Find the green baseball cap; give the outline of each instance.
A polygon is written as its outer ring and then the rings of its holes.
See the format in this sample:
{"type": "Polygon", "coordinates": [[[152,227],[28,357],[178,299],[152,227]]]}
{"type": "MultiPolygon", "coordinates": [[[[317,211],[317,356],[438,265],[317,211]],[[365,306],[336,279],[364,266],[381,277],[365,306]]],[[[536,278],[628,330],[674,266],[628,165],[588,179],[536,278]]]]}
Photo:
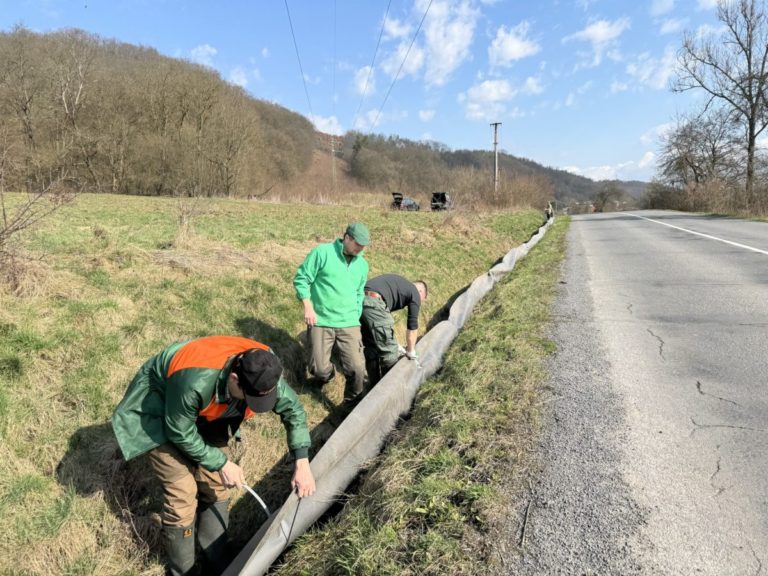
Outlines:
{"type": "Polygon", "coordinates": [[[348,235],[354,239],[359,244],[363,246],[369,245],[370,241],[370,235],[368,227],[364,224],[360,222],[354,222],[349,224],[345,232],[348,235]]]}

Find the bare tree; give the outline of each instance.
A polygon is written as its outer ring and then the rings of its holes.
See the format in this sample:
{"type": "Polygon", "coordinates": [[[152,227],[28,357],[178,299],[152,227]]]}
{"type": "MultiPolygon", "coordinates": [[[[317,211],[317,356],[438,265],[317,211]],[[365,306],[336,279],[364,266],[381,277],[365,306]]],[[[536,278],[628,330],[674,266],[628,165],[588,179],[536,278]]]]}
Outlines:
{"type": "Polygon", "coordinates": [[[55,72],[55,87],[64,121],[59,130],[61,150],[74,150],[76,159],[85,166],[89,177],[98,191],[100,187],[100,177],[94,165],[98,154],[97,137],[83,129],[80,116],[86,103],[87,92],[86,88],[94,57],[95,40],[79,30],[67,30],[58,33],[52,37],[54,44],[51,56],[55,72]]]}
{"type": "Polygon", "coordinates": [[[733,114],[727,109],[721,108],[714,111],[705,112],[698,116],[678,118],[676,127],[663,137],[658,166],[660,175],[665,183],[677,187],[697,186],[716,179],[736,184],[742,157],[735,133],[733,114]]]}
{"type": "Polygon", "coordinates": [[[244,99],[235,97],[230,94],[225,94],[221,105],[211,120],[207,138],[208,142],[204,154],[211,167],[210,178],[213,189],[225,196],[232,196],[237,189],[242,165],[242,151],[248,144],[255,129],[255,122],[244,113],[244,99]]]}
{"type": "Polygon", "coordinates": [[[10,141],[7,128],[0,128],[0,269],[3,273],[0,277],[0,281],[8,281],[15,290],[19,282],[19,268],[17,264],[17,250],[13,242],[23,233],[73,199],[74,195],[69,192],[64,185],[64,176],[52,181],[36,191],[23,194],[14,194],[12,200],[7,197],[6,186],[6,179],[13,178],[13,173],[21,168],[14,160],[13,145],[10,141]]]}
{"type": "Polygon", "coordinates": [[[617,205],[622,198],[624,194],[616,182],[604,182],[593,196],[593,203],[595,212],[603,212],[612,207],[611,205],[617,205]]]}
{"type": "Polygon", "coordinates": [[[707,106],[722,105],[734,113],[745,131],[746,166],[745,185],[745,204],[748,209],[754,205],[754,184],[756,139],[768,124],[768,115],[766,111],[766,91],[768,87],[768,21],[763,0],[718,0],[718,19],[725,25],[725,30],[720,36],[696,37],[686,33],[679,57],[679,71],[673,89],[679,91],[702,89],[709,95],[707,106]]]}
{"type": "MultiPolygon", "coordinates": [[[[41,105],[45,97],[45,82],[40,72],[41,60],[40,39],[31,32],[17,25],[8,37],[8,41],[0,47],[0,113],[4,124],[10,124],[12,118],[18,120],[19,130],[24,142],[23,149],[15,150],[16,156],[23,159],[24,171],[19,177],[23,185],[30,189],[39,175],[37,158],[38,148],[38,132],[41,128],[41,105]]],[[[7,183],[11,174],[7,170],[4,177],[7,183]]],[[[3,135],[8,138],[9,133],[3,135]]]]}

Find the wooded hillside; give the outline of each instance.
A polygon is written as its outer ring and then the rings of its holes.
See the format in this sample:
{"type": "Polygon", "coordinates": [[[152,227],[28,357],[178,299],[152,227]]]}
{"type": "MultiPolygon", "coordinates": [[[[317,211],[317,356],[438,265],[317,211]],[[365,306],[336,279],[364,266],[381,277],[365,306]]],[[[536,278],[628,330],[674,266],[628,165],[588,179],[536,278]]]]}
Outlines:
{"type": "MultiPolygon", "coordinates": [[[[397,137],[387,137],[350,132],[344,139],[343,156],[349,159],[352,173],[358,180],[371,186],[386,184],[389,188],[406,193],[425,193],[438,190],[455,191],[471,181],[472,190],[485,197],[493,194],[494,154],[489,150],[452,150],[438,142],[416,142],[397,137]]],[[[599,190],[597,183],[587,178],[561,170],[545,167],[533,161],[499,152],[500,186],[505,194],[525,196],[527,187],[531,185],[542,187],[547,193],[547,199],[570,200],[588,200],[599,190]]]]}
{"type": "MultiPolygon", "coordinates": [[[[327,147],[328,138],[321,137],[306,118],[275,104],[253,98],[238,87],[225,82],[216,71],[193,63],[163,56],[153,49],[107,40],[79,30],[67,30],[41,35],[19,27],[8,33],[0,33],[0,190],[40,191],[62,184],[77,191],[146,195],[231,196],[264,196],[277,187],[281,198],[289,198],[291,183],[309,170],[314,149],[327,147]]],[[[366,189],[427,197],[434,191],[448,191],[462,199],[461,204],[495,206],[530,205],[543,207],[548,200],[589,200],[599,188],[592,180],[503,153],[499,153],[499,188],[493,188],[494,156],[492,151],[452,150],[442,144],[349,132],[334,151],[358,185],[366,189]]],[[[330,183],[314,183],[316,187],[328,189],[330,183]]]]}
{"type": "Polygon", "coordinates": [[[102,39],[75,29],[41,35],[20,28],[0,35],[0,182],[6,189],[37,190],[61,181],[80,191],[138,194],[227,195],[258,194],[280,180],[288,180],[308,167],[314,143],[314,131],[308,120],[277,105],[253,99],[240,88],[224,82],[216,72],[202,66],[161,56],[155,50],[102,39]]]}

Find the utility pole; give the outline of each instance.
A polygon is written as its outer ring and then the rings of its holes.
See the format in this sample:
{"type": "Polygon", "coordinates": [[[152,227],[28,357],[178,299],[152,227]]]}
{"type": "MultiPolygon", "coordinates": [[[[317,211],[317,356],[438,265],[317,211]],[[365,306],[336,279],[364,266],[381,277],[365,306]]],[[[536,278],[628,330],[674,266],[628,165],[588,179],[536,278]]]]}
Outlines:
{"type": "Polygon", "coordinates": [[[494,137],[493,141],[495,161],[494,178],[494,194],[498,193],[499,176],[498,165],[498,152],[497,148],[498,142],[498,128],[501,124],[501,122],[490,123],[494,130],[494,137]]]}

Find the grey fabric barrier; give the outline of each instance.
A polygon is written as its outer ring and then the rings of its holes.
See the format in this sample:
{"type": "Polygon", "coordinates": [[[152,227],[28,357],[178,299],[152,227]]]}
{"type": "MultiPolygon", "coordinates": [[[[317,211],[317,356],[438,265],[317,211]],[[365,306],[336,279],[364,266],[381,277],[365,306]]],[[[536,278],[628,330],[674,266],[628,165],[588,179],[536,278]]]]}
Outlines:
{"type": "Polygon", "coordinates": [[[408,412],[420,385],[440,368],[446,351],[472,313],[474,307],[502,276],[512,270],[517,262],[539,241],[554,220],[550,219],[526,243],[509,251],[501,261],[486,273],[476,278],[468,288],[451,305],[448,319],[437,324],[419,340],[417,347],[419,361],[400,360],[375,387],[371,390],[339,426],[310,463],[318,489],[312,497],[300,499],[293,492],[280,509],[265,522],[227,569],[223,575],[262,576],[285,549],[316,522],[347,487],[367,462],[378,455],[387,436],[394,428],[400,416],[408,412]]]}

